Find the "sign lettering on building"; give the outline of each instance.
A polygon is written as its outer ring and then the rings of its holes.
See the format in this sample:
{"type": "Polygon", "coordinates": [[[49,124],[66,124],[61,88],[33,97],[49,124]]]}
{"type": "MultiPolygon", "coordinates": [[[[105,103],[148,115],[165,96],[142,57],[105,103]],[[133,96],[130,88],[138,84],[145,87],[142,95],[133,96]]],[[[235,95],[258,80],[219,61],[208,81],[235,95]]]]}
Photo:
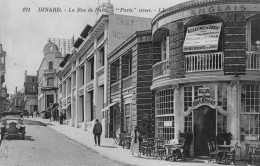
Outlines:
{"type": "Polygon", "coordinates": [[[204,96],[210,96],[210,88],[208,87],[202,87],[198,89],[198,96],[201,96],[199,97],[204,96]]]}
{"type": "MultiPolygon", "coordinates": [[[[198,8],[194,8],[189,10],[187,10],[173,14],[158,20],[158,23],[154,24],[152,31],[153,33],[159,28],[162,26],[171,22],[185,18],[206,14],[210,14],[222,12],[242,11],[260,11],[260,4],[222,4],[218,5],[212,5],[198,8]]],[[[160,17],[161,15],[159,14],[156,18],[160,17]]]]}
{"type": "Polygon", "coordinates": [[[205,104],[216,105],[217,104],[216,101],[210,98],[204,97],[196,99],[193,103],[194,108],[195,107],[200,104],[205,104]]]}
{"type": "Polygon", "coordinates": [[[171,121],[164,121],[164,127],[172,127],[173,122],[171,121]]]}
{"type": "Polygon", "coordinates": [[[183,52],[191,52],[213,50],[217,50],[218,48],[218,43],[220,35],[221,27],[222,23],[215,23],[217,24],[212,24],[204,25],[189,27],[188,28],[185,39],[183,47],[183,52]]]}

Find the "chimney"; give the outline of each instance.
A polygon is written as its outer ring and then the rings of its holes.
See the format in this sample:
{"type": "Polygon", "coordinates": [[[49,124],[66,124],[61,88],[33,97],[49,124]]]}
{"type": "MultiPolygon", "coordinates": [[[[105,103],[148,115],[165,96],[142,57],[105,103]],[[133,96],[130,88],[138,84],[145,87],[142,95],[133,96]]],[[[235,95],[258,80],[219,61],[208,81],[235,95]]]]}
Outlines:
{"type": "Polygon", "coordinates": [[[27,70],[25,70],[25,75],[24,82],[26,82],[27,70]]]}
{"type": "Polygon", "coordinates": [[[17,94],[17,85],[15,89],[15,94],[17,94]]]}

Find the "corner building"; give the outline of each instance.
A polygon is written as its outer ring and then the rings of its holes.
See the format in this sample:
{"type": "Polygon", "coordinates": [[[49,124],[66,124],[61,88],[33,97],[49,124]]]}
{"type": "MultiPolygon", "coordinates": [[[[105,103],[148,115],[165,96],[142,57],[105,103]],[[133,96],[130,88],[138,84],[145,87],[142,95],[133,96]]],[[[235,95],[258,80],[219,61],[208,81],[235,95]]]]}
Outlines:
{"type": "Polygon", "coordinates": [[[210,137],[218,134],[231,132],[233,138],[232,143],[238,140],[241,145],[241,155],[245,156],[245,143],[252,141],[260,141],[260,74],[259,76],[260,62],[260,1],[242,0],[225,1],[223,0],[197,0],[183,3],[169,8],[155,16],[152,22],[152,27],[153,43],[159,43],[161,48],[161,61],[153,65],[153,80],[151,88],[155,94],[155,136],[167,139],[178,138],[179,132],[193,132],[193,141],[191,149],[191,154],[195,156],[204,156],[208,154],[207,141],[210,137]]]}

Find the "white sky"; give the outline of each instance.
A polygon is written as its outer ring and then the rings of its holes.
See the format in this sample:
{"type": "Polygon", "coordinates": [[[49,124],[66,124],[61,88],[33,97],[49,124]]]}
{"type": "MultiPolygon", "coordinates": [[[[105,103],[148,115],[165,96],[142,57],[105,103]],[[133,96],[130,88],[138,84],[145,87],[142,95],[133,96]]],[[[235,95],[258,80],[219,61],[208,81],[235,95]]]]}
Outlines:
{"type": "MultiPolygon", "coordinates": [[[[88,24],[93,26],[97,18],[95,12],[78,12],[70,13],[68,12],[69,8],[96,8],[98,5],[98,0],[0,0],[0,42],[3,46],[3,50],[7,52],[6,63],[6,80],[5,84],[7,85],[8,93],[14,93],[16,85],[19,89],[23,88],[25,69],[29,75],[36,75],[43,57],[43,50],[48,38],[71,38],[74,34],[75,40],[78,38],[84,27],[88,24]],[[59,7],[64,10],[65,8],[67,12],[57,13],[38,12],[38,7],[59,7]],[[30,8],[30,12],[21,12],[25,6],[30,8]]],[[[142,8],[147,9],[152,9],[153,12],[148,13],[140,12],[119,12],[115,10],[115,14],[119,14],[153,18],[158,12],[159,8],[167,8],[188,0],[109,0],[114,5],[114,9],[118,8],[133,9],[133,8],[140,9],[142,8]]],[[[108,0],[99,0],[99,4],[108,0]]]]}

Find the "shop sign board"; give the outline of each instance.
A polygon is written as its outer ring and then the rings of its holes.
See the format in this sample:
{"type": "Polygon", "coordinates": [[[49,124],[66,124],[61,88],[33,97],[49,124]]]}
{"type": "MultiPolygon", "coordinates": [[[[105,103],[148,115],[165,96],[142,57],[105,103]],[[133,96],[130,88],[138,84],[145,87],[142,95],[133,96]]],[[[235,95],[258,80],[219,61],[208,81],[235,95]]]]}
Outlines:
{"type": "Polygon", "coordinates": [[[194,108],[195,107],[200,104],[205,104],[216,105],[216,101],[213,99],[205,97],[200,98],[196,99],[193,103],[194,108]]]}
{"type": "Polygon", "coordinates": [[[217,50],[218,48],[218,43],[220,35],[221,27],[222,23],[216,23],[214,24],[200,25],[198,26],[188,27],[184,43],[183,48],[183,52],[195,52],[200,51],[217,50]]]}
{"type": "Polygon", "coordinates": [[[164,127],[172,127],[173,122],[171,121],[164,121],[164,127]]]}
{"type": "Polygon", "coordinates": [[[202,87],[198,89],[198,96],[210,96],[210,87],[202,87]]]}

